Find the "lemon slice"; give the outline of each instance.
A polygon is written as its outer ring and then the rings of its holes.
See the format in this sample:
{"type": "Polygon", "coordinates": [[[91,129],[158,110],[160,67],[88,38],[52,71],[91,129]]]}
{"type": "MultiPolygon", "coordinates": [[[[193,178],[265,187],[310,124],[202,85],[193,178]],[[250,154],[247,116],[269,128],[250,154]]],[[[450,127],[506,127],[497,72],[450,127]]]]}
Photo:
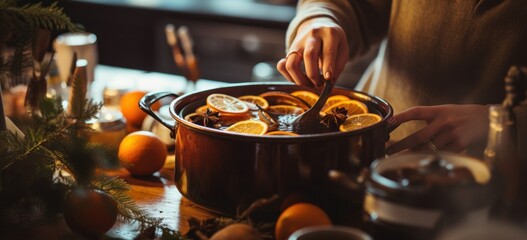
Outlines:
{"type": "Polygon", "coordinates": [[[261,135],[265,134],[268,130],[268,125],[265,123],[261,121],[253,120],[244,120],[246,121],[241,121],[236,123],[224,130],[227,131],[235,132],[239,133],[248,134],[261,135]]]}
{"type": "Polygon", "coordinates": [[[310,91],[300,90],[298,91],[293,92],[290,94],[301,99],[308,103],[311,107],[312,106],[315,104],[319,97],[318,95],[310,91]]]}
{"type": "Polygon", "coordinates": [[[339,129],[341,132],[345,132],[352,131],[364,128],[372,125],[378,122],[380,122],[382,118],[377,114],[369,113],[365,113],[363,114],[359,114],[353,115],[349,117],[340,125],[339,129]]]}
{"type": "Polygon", "coordinates": [[[351,116],[357,114],[359,114],[368,113],[368,109],[366,105],[363,103],[359,101],[355,100],[347,100],[345,101],[341,101],[334,104],[324,110],[323,111],[324,114],[327,114],[338,107],[347,109],[347,116],[351,116]]]}
{"type": "Polygon", "coordinates": [[[259,96],[251,95],[244,95],[246,96],[241,96],[237,98],[247,103],[248,103],[250,109],[253,110],[258,110],[258,107],[257,109],[256,104],[262,108],[263,109],[267,109],[269,106],[269,104],[265,98],[259,96]]]}
{"type": "Polygon", "coordinates": [[[235,113],[244,113],[248,111],[249,109],[247,105],[242,101],[232,96],[224,94],[211,94],[207,97],[206,102],[207,104],[211,109],[220,112],[237,114],[235,113]]]}

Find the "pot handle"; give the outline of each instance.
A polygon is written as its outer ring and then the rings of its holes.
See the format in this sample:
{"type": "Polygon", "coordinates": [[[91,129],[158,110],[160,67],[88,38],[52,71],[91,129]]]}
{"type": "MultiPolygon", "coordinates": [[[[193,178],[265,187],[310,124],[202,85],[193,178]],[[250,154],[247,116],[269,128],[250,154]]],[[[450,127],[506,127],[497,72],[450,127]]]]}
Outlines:
{"type": "Polygon", "coordinates": [[[386,134],[385,138],[387,142],[388,141],[390,140],[390,133],[400,126],[399,122],[398,124],[396,120],[393,116],[387,120],[386,129],[386,134]]]}
{"type": "Polygon", "coordinates": [[[166,122],[161,118],[153,111],[151,107],[154,103],[163,98],[168,97],[175,97],[175,98],[179,97],[179,95],[169,92],[153,92],[147,94],[140,99],[139,104],[139,108],[146,113],[154,118],[154,119],[162,124],[170,130],[171,130],[171,137],[174,138],[174,134],[175,124],[174,126],[166,122]]]}

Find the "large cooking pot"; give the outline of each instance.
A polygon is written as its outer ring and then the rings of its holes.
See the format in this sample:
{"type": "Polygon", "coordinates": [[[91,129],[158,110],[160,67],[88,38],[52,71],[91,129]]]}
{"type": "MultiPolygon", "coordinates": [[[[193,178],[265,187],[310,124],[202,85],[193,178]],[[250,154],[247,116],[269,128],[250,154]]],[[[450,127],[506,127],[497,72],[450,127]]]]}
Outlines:
{"type": "Polygon", "coordinates": [[[360,92],[338,88],[333,88],[333,94],[341,94],[365,103],[370,111],[382,115],[382,121],[369,127],[353,132],[334,132],[302,135],[298,136],[279,136],[275,135],[263,136],[239,134],[201,126],[184,120],[185,116],[206,103],[206,97],[213,93],[221,93],[234,96],[255,95],[270,91],[290,92],[308,89],[288,83],[244,83],[178,96],[172,93],[162,92],[148,94],[141,99],[139,105],[143,110],[172,131],[172,136],[175,140],[175,184],[182,195],[204,208],[227,215],[234,215],[238,206],[247,205],[256,199],[269,197],[275,194],[284,197],[292,193],[310,194],[316,198],[332,198],[331,188],[332,184],[328,177],[328,171],[334,169],[342,171],[350,175],[356,175],[363,169],[369,166],[373,160],[384,156],[388,133],[386,120],[392,116],[393,111],[390,105],[383,99],[360,92]],[[150,107],[153,103],[165,97],[177,97],[170,104],[170,112],[175,124],[158,117],[150,107]]]}

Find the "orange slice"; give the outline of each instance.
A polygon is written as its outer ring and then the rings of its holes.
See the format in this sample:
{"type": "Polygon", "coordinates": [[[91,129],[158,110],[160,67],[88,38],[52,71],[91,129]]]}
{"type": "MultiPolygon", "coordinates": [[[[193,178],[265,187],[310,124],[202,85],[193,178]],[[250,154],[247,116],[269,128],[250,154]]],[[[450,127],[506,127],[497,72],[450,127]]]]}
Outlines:
{"type": "Polygon", "coordinates": [[[269,106],[269,104],[265,98],[259,96],[251,95],[244,95],[246,96],[241,96],[237,98],[247,103],[248,103],[250,109],[253,110],[258,110],[258,107],[257,109],[256,104],[262,108],[263,109],[267,109],[269,106]]]}
{"type": "Polygon", "coordinates": [[[203,114],[207,112],[206,111],[208,107],[208,105],[204,105],[199,107],[194,111],[199,114],[203,114]]]}
{"type": "Polygon", "coordinates": [[[300,98],[294,96],[288,93],[279,91],[269,91],[271,92],[266,92],[259,95],[264,98],[268,101],[269,105],[289,105],[299,107],[305,110],[309,109],[310,105],[306,102],[300,98]]]}
{"type": "Polygon", "coordinates": [[[326,114],[330,113],[332,110],[338,108],[336,107],[342,108],[346,108],[347,110],[347,116],[351,116],[357,114],[368,113],[368,109],[366,105],[363,103],[359,101],[355,100],[345,100],[347,101],[342,101],[338,102],[323,110],[323,113],[326,114]]]}
{"type": "Polygon", "coordinates": [[[339,130],[342,132],[346,132],[361,129],[372,125],[380,121],[381,121],[382,117],[377,114],[367,113],[363,113],[365,114],[359,114],[353,115],[349,117],[340,125],[339,130]]]}
{"type": "Polygon", "coordinates": [[[312,106],[315,104],[319,97],[318,95],[310,91],[300,90],[298,91],[293,92],[290,94],[301,99],[308,103],[311,107],[312,106]]]}
{"type": "Polygon", "coordinates": [[[265,134],[266,135],[277,135],[292,136],[298,136],[298,134],[292,132],[282,131],[272,131],[265,134]]]}
{"type": "Polygon", "coordinates": [[[267,110],[268,113],[272,114],[281,115],[285,115],[289,114],[298,115],[304,113],[304,109],[303,109],[299,107],[288,105],[272,105],[274,106],[270,106],[267,110]]]}
{"type": "Polygon", "coordinates": [[[206,102],[207,104],[211,109],[220,112],[237,114],[235,113],[244,113],[248,111],[249,109],[247,105],[242,101],[232,96],[224,94],[211,94],[207,97],[206,102]]]}
{"type": "Polygon", "coordinates": [[[228,126],[236,123],[241,121],[248,120],[252,118],[252,116],[250,112],[246,112],[246,113],[237,114],[225,113],[219,113],[219,121],[220,125],[224,126],[228,126]]]}
{"type": "Polygon", "coordinates": [[[350,98],[344,95],[333,95],[329,97],[326,102],[322,109],[323,110],[339,102],[350,100],[351,100],[350,98]]]}
{"type": "Polygon", "coordinates": [[[265,123],[261,121],[253,120],[244,120],[246,121],[241,121],[236,123],[224,130],[227,131],[235,132],[239,133],[248,134],[261,135],[265,134],[268,130],[268,125],[265,123]]]}
{"type": "Polygon", "coordinates": [[[198,115],[200,114],[196,112],[192,112],[194,113],[191,113],[185,116],[184,119],[187,121],[192,122],[191,119],[193,117],[198,115]]]}

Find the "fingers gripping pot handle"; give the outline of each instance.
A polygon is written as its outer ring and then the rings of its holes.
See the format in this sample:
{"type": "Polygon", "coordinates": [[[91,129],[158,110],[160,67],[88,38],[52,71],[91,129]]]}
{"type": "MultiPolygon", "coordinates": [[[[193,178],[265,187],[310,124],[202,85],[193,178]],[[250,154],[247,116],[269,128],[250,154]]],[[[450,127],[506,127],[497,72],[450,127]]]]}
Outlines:
{"type": "Polygon", "coordinates": [[[164,98],[169,97],[177,98],[180,96],[179,95],[169,92],[153,92],[147,94],[140,99],[139,104],[139,108],[146,113],[152,117],[170,130],[170,135],[173,139],[175,135],[175,132],[174,134],[175,125],[172,125],[164,120],[159,116],[152,109],[152,105],[158,101],[164,98]]]}

